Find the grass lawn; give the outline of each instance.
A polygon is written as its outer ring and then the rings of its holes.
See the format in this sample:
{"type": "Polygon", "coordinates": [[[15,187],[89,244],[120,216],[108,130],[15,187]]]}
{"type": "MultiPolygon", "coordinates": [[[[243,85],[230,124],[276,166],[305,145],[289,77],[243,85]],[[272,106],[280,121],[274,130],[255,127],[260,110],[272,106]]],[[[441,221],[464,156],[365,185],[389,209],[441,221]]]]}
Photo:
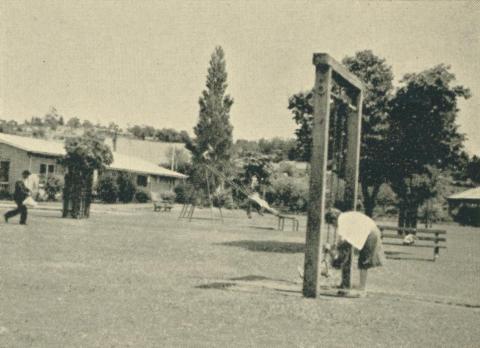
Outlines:
{"type": "MultiPolygon", "coordinates": [[[[276,224],[272,216],[247,218],[243,212],[226,212],[224,224],[207,220],[177,221],[177,208],[171,213],[156,213],[146,210],[94,213],[90,219],[79,221],[59,218],[58,213],[50,211],[32,212],[27,227],[18,225],[16,220],[8,224],[0,223],[0,347],[308,347],[437,346],[478,347],[480,340],[480,229],[448,226],[448,250],[442,250],[437,262],[427,261],[433,252],[419,248],[385,249],[400,259],[390,259],[386,266],[369,273],[369,296],[359,299],[324,297],[305,300],[301,295],[301,286],[296,267],[303,264],[304,218],[298,232],[265,229],[276,224]]],[[[195,215],[209,217],[210,211],[204,210],[195,215]]]]}

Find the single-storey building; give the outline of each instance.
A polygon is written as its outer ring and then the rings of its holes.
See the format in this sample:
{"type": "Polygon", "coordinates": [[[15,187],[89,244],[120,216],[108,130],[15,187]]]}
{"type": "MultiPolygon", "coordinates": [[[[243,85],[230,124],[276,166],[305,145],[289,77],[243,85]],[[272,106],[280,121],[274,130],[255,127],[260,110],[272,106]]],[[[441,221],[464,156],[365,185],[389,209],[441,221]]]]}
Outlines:
{"type": "MultiPolygon", "coordinates": [[[[64,144],[60,142],[48,141],[40,139],[0,133],[0,191],[13,192],[15,182],[20,178],[22,171],[26,169],[39,176],[40,186],[45,182],[47,177],[51,175],[63,177],[65,172],[64,168],[58,164],[58,160],[65,155],[64,144]]],[[[106,168],[106,172],[114,173],[118,173],[122,172],[131,175],[137,186],[142,187],[151,192],[161,192],[173,189],[178,182],[187,178],[186,175],[164,168],[158,165],[133,156],[129,156],[113,152],[114,162],[106,168]]]]}

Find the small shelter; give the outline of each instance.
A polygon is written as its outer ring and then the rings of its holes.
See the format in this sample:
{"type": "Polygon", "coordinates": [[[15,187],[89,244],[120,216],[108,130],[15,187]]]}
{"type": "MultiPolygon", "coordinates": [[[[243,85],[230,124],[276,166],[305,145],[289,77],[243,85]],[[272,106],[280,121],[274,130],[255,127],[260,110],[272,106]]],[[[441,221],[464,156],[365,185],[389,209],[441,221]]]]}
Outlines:
{"type": "Polygon", "coordinates": [[[452,215],[457,222],[464,224],[476,226],[480,226],[480,187],[476,187],[450,196],[447,199],[449,207],[449,214],[452,215]]]}

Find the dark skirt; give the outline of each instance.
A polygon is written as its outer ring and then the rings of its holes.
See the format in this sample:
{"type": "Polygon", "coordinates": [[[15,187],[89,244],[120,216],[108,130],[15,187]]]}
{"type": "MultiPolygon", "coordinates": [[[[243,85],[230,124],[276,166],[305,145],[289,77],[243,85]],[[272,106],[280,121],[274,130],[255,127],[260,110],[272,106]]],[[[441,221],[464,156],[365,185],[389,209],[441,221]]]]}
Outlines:
{"type": "Polygon", "coordinates": [[[374,267],[382,266],[381,255],[382,250],[381,245],[381,241],[379,237],[375,232],[371,232],[368,237],[363,248],[359,251],[358,266],[359,269],[368,269],[374,267]]]}

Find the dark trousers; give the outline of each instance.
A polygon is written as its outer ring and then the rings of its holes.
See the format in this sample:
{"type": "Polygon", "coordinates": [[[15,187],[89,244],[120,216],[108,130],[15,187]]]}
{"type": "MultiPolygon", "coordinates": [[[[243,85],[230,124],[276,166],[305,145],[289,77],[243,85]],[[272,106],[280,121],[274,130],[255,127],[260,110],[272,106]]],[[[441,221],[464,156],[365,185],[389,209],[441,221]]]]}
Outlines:
{"type": "Polygon", "coordinates": [[[28,213],[27,208],[22,202],[16,202],[17,206],[17,208],[13,210],[9,211],[5,214],[5,217],[8,219],[17,215],[20,214],[20,223],[22,224],[26,224],[27,218],[28,213]]]}

